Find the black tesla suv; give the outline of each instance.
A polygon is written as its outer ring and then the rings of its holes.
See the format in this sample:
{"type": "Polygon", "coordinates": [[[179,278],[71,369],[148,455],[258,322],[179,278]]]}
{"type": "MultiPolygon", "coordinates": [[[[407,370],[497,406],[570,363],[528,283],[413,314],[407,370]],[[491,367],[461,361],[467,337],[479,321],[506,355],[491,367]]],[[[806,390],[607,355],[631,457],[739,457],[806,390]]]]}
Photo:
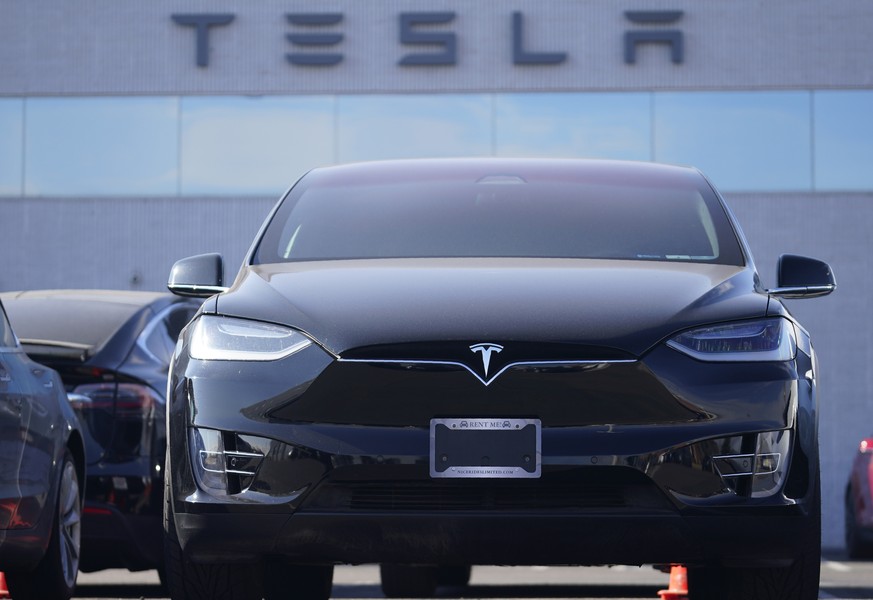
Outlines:
{"type": "Polygon", "coordinates": [[[574,160],[459,159],[374,162],[316,169],[300,178],[269,215],[234,281],[224,284],[222,257],[204,254],[177,262],[168,281],[172,292],[209,298],[179,339],[169,378],[166,530],[169,580],[172,598],[328,597],[335,563],[381,563],[383,589],[388,596],[430,596],[446,574],[463,580],[470,565],[687,564],[693,598],[817,599],[820,552],[820,492],[817,432],[816,361],[809,336],[781,300],[830,294],[836,284],[828,264],[793,254],[780,257],[777,288],[763,288],[741,229],[717,191],[697,169],[645,163],[574,160]]]}

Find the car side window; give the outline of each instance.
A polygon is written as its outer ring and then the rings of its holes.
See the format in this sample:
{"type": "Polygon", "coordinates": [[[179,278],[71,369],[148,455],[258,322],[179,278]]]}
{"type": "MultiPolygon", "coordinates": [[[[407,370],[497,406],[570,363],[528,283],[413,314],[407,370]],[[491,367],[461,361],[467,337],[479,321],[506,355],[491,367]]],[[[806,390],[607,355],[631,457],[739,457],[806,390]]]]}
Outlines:
{"type": "Polygon", "coordinates": [[[197,306],[184,305],[171,307],[160,314],[153,325],[146,333],[142,343],[147,351],[164,364],[169,365],[175,348],[176,341],[183,328],[193,317],[197,310],[197,306]]]}
{"type": "Polygon", "coordinates": [[[174,347],[175,343],[182,330],[191,320],[197,311],[197,307],[189,306],[184,306],[170,312],[166,319],[166,325],[167,331],[173,342],[174,347]]]}

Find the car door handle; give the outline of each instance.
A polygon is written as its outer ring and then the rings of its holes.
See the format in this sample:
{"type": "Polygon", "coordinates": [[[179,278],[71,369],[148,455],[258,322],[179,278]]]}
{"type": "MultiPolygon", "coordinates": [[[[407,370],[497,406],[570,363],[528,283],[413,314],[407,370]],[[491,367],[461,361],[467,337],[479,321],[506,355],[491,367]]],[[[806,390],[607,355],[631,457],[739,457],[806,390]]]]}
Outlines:
{"type": "Polygon", "coordinates": [[[0,382],[11,382],[12,380],[11,376],[6,373],[7,372],[4,372],[0,373],[0,382]]]}

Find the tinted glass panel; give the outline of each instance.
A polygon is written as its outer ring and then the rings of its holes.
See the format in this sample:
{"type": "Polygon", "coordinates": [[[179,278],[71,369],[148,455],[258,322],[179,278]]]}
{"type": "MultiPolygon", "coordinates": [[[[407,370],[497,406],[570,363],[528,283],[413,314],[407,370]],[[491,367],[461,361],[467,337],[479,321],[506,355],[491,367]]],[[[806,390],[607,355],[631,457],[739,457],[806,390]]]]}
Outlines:
{"type": "Polygon", "coordinates": [[[815,116],[815,183],[818,190],[873,190],[873,90],[856,90],[852,91],[830,91],[816,92],[814,96],[815,116]]]}
{"type": "Polygon", "coordinates": [[[314,167],[334,163],[334,100],[328,97],[310,96],[289,97],[217,97],[183,98],[182,103],[181,130],[182,161],[181,190],[182,194],[257,194],[278,195],[305,172],[314,167]]]}
{"type": "Polygon", "coordinates": [[[0,99],[0,132],[4,132],[0,136],[0,195],[20,195],[22,191],[23,113],[23,99],[0,99]]]}
{"type": "Polygon", "coordinates": [[[690,93],[655,93],[655,160],[659,162],[694,165],[707,174],[719,189],[739,191],[811,190],[811,155],[810,94],[806,92],[716,92],[690,93]]]}
{"type": "Polygon", "coordinates": [[[0,196],[85,195],[276,195],[309,169],[329,164],[390,158],[477,156],[598,157],[689,164],[699,167],[724,191],[873,190],[873,109],[873,90],[837,90],[833,91],[778,91],[446,94],[222,97],[78,97],[0,98],[0,196]]]}
{"type": "Polygon", "coordinates": [[[496,108],[495,123],[496,151],[497,156],[586,157],[638,160],[651,160],[651,95],[642,93],[597,93],[587,94],[565,93],[546,93],[542,94],[497,94],[495,101],[496,108]]]}
{"type": "Polygon", "coordinates": [[[486,156],[491,154],[491,98],[486,95],[411,95],[405,96],[383,95],[338,97],[338,162],[399,158],[446,157],[457,156],[486,156]]]}
{"type": "Polygon", "coordinates": [[[174,98],[36,98],[27,100],[26,129],[26,191],[27,195],[136,194],[162,195],[177,193],[178,149],[178,100],[174,98]]]}
{"type": "Polygon", "coordinates": [[[269,227],[259,249],[255,262],[271,262],[339,259],[411,257],[551,257],[697,261],[742,264],[739,248],[721,207],[708,187],[658,187],[649,182],[626,182],[531,180],[504,172],[475,180],[454,179],[442,172],[437,179],[388,180],[320,185],[307,181],[318,177],[308,176],[292,192],[269,227]]]}
{"type": "Polygon", "coordinates": [[[188,306],[171,307],[160,314],[143,333],[139,343],[154,357],[164,365],[169,365],[180,332],[196,313],[196,307],[188,306]]]}

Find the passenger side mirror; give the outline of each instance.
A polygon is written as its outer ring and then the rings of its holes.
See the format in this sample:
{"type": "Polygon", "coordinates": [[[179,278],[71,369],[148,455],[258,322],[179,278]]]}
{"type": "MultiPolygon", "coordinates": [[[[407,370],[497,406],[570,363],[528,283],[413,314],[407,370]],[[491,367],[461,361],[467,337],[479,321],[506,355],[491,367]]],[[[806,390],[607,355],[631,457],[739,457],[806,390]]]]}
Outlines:
{"type": "Polygon", "coordinates": [[[816,259],[790,254],[784,254],[779,257],[777,268],[777,288],[768,290],[769,294],[785,298],[808,298],[824,296],[831,293],[836,287],[833,272],[828,264],[816,259]]]}
{"type": "Polygon", "coordinates": [[[179,296],[194,297],[208,297],[226,291],[227,287],[223,285],[224,275],[223,259],[221,255],[216,253],[210,253],[190,257],[179,260],[172,267],[167,286],[170,291],[179,296]]]}

